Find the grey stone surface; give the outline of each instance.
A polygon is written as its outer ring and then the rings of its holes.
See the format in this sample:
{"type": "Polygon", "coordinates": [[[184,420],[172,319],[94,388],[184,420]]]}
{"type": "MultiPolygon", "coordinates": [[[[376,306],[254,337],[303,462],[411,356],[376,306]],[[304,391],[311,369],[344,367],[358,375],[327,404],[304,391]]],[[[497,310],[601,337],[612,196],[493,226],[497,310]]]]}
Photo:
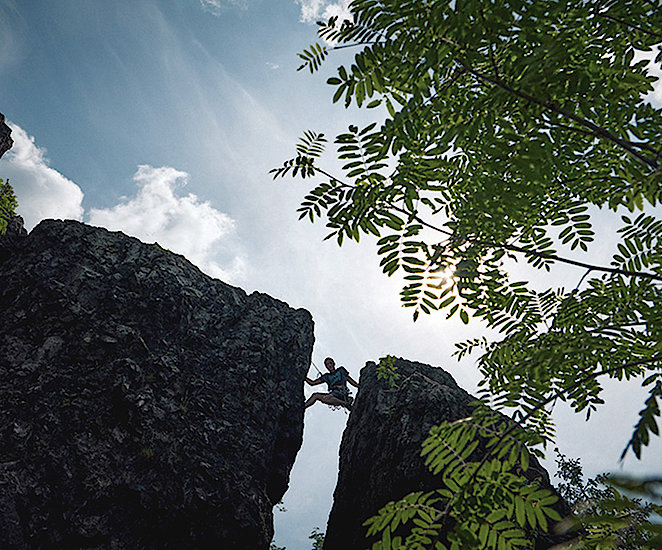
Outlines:
{"type": "Polygon", "coordinates": [[[289,473],[303,438],[303,383],[312,353],[313,331],[311,315],[261,293],[250,294],[205,275],[183,257],[123,235],[71,221],[46,220],[26,237],[0,247],[0,538],[2,550],[47,549],[234,549],[259,550],[268,548],[273,532],[272,509],[287,489],[289,473]]]}
{"type": "MultiPolygon", "coordinates": [[[[376,364],[369,362],[361,372],[360,387],[341,441],[338,479],[324,545],[324,550],[363,550],[372,546],[366,538],[363,523],[389,501],[397,500],[412,492],[432,490],[440,486],[440,478],[432,475],[420,455],[423,441],[427,438],[431,427],[445,421],[452,421],[470,416],[472,396],[457,385],[451,375],[442,369],[400,359],[395,364],[399,377],[395,391],[384,380],[378,381],[376,364]]],[[[543,485],[550,487],[548,474],[533,457],[526,477],[540,479],[543,485]]],[[[537,540],[536,549],[549,548],[561,539],[540,535],[537,540]]],[[[559,503],[559,510],[563,516],[571,512],[564,503],[559,503]]]]}
{"type": "Polygon", "coordinates": [[[11,136],[11,130],[5,122],[5,116],[0,112],[0,157],[12,147],[13,143],[11,136]]]}

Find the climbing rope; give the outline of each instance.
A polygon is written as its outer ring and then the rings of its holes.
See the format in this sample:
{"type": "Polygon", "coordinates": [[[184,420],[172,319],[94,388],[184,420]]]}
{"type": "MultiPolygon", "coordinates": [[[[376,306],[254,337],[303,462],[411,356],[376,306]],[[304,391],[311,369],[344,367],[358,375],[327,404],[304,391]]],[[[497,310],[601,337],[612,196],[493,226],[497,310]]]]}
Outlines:
{"type": "Polygon", "coordinates": [[[318,368],[312,359],[311,358],[311,362],[313,366],[320,376],[322,375],[322,373],[318,368]]]}

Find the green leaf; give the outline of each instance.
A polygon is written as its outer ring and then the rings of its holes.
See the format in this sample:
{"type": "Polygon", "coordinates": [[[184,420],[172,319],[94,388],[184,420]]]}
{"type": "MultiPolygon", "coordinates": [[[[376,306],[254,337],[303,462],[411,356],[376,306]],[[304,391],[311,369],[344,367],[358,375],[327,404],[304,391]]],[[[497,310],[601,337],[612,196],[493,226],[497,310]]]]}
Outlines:
{"type": "Polygon", "coordinates": [[[526,448],[522,447],[521,452],[520,458],[522,470],[525,472],[528,470],[529,464],[529,454],[526,448]]]}

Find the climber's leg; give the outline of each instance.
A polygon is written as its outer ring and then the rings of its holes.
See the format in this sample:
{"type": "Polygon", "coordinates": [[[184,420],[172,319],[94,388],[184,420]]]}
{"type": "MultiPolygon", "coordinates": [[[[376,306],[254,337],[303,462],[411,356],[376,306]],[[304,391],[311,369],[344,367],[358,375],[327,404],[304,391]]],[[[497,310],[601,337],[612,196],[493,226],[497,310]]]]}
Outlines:
{"type": "Polygon", "coordinates": [[[305,403],[305,409],[312,405],[317,401],[333,406],[344,406],[346,402],[328,393],[322,393],[318,392],[312,394],[305,403]]]}

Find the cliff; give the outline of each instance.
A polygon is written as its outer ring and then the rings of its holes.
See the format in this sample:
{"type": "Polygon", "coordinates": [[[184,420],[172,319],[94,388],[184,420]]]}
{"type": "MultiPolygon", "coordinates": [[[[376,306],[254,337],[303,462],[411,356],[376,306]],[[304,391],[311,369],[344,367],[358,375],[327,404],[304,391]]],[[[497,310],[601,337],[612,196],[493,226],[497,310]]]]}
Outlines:
{"type": "MultiPolygon", "coordinates": [[[[442,369],[400,359],[394,363],[399,376],[396,390],[377,378],[377,366],[369,362],[361,373],[359,391],[342,438],[338,479],[324,545],[324,550],[363,550],[371,547],[372,541],[366,540],[364,522],[388,502],[397,500],[412,492],[433,490],[440,487],[440,477],[431,474],[421,457],[422,444],[429,434],[430,428],[444,421],[453,421],[470,416],[473,397],[457,385],[452,376],[442,369]]],[[[539,479],[542,486],[551,487],[548,474],[533,456],[526,477],[539,479]]],[[[561,541],[552,535],[538,534],[536,549],[548,548],[561,541]]],[[[562,516],[570,515],[570,510],[563,501],[555,506],[562,516]]]]}
{"type": "Polygon", "coordinates": [[[267,549],[273,533],[272,509],[287,489],[290,470],[302,440],[303,416],[302,387],[312,351],[313,331],[311,315],[261,293],[247,293],[204,275],[184,258],[127,236],[75,222],[47,220],[38,225],[28,236],[0,240],[0,540],[6,550],[61,549],[267,549]]]}
{"type": "Polygon", "coordinates": [[[5,116],[0,112],[0,158],[6,152],[13,146],[13,141],[11,137],[11,130],[5,122],[5,116]]]}

